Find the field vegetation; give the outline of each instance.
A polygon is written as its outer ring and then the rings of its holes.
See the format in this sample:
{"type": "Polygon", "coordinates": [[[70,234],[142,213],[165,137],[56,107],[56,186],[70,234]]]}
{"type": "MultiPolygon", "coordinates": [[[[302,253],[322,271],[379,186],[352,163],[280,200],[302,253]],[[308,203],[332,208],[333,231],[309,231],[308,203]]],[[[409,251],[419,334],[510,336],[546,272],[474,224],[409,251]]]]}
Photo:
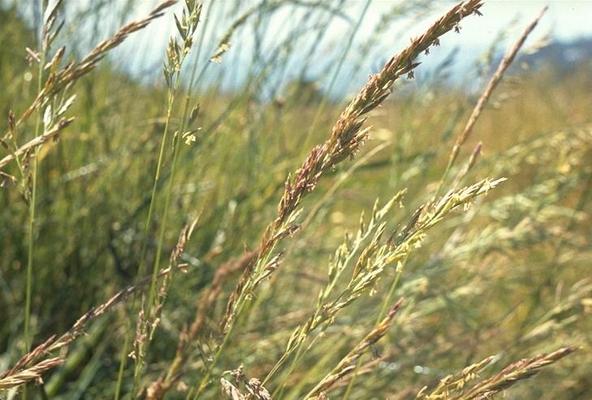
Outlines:
{"type": "Polygon", "coordinates": [[[437,65],[431,60],[450,36],[461,35],[464,19],[487,18],[487,1],[467,0],[434,14],[432,1],[394,2],[365,42],[353,40],[365,15],[348,15],[352,36],[341,38],[325,71],[310,73],[320,61],[329,23],[348,14],[347,1],[310,2],[281,0],[258,3],[166,1],[147,9],[128,3],[108,25],[104,16],[114,2],[101,1],[73,11],[60,1],[40,2],[41,19],[28,18],[21,5],[2,4],[0,18],[0,398],[47,399],[430,399],[591,399],[592,283],[590,272],[592,225],[592,108],[590,60],[556,69],[553,64],[527,65],[520,54],[534,53],[546,43],[525,41],[545,13],[516,22],[520,29],[506,30],[509,21],[500,21],[500,34],[474,66],[459,72],[453,56],[437,65]],[[143,59],[125,46],[163,20],[172,29],[154,79],[125,71],[115,65],[141,65],[143,59]],[[258,45],[272,18],[294,8],[302,11],[307,30],[296,22],[284,39],[265,53],[258,45]],[[385,53],[381,46],[390,26],[426,18],[432,20],[419,36],[400,31],[405,40],[385,53]],[[376,67],[351,95],[335,95],[347,82],[349,72],[363,68],[370,60],[376,67]],[[252,60],[241,66],[240,42],[255,41],[252,60]],[[238,70],[244,77],[229,89],[215,82],[232,81],[238,70]]]}

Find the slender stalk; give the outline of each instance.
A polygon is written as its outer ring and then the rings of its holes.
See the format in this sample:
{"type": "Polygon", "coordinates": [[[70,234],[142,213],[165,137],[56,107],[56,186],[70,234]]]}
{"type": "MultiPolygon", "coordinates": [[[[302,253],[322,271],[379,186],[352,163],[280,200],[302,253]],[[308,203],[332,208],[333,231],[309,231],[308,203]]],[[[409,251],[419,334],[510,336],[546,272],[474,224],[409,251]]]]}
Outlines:
{"type": "MultiPolygon", "coordinates": [[[[299,346],[297,351],[285,374],[286,379],[279,385],[274,392],[273,395],[274,398],[283,398],[283,393],[287,384],[287,377],[295,370],[305,351],[303,346],[299,346]]],[[[308,351],[321,336],[322,332],[313,337],[306,349],[308,351]]],[[[270,371],[266,380],[267,380],[276,372],[270,371]]],[[[280,366],[278,361],[276,365],[280,366]]],[[[283,355],[288,356],[288,354],[286,353],[283,355]]],[[[265,380],[263,384],[265,385],[265,380]]]]}
{"type": "MultiPolygon", "coordinates": [[[[401,266],[395,273],[395,277],[391,283],[388,293],[383,302],[379,313],[375,322],[375,325],[378,325],[387,312],[390,304],[392,304],[392,299],[398,285],[405,265],[407,261],[407,257],[402,261],[401,266]]],[[[361,358],[359,358],[352,373],[352,375],[345,392],[343,396],[343,400],[347,400],[351,394],[355,381],[357,377],[357,371],[361,365],[361,358]]]]}
{"type": "MultiPolygon", "coordinates": [[[[156,195],[158,188],[164,157],[166,145],[168,140],[169,128],[174,101],[174,95],[169,91],[167,102],[167,108],[165,120],[165,124],[163,130],[161,142],[159,150],[156,168],[151,192],[149,208],[144,227],[144,233],[146,238],[149,237],[148,236],[156,199],[156,195]]],[[[138,269],[138,276],[143,276],[145,267],[145,257],[147,250],[147,239],[145,240],[140,255],[140,265],[138,269]]]]}
{"type": "MultiPolygon", "coordinates": [[[[181,39],[177,40],[175,36],[171,36],[166,52],[166,60],[164,64],[164,74],[168,89],[166,120],[164,128],[150,201],[148,216],[145,226],[147,235],[149,229],[155,204],[156,194],[160,181],[162,167],[170,130],[172,114],[177,95],[180,89],[182,70],[185,61],[193,46],[193,37],[196,31],[200,18],[202,7],[200,1],[185,1],[183,12],[179,20],[175,17],[178,33],[181,39]]],[[[185,109],[180,130],[173,139],[173,155],[171,163],[171,174],[165,195],[163,214],[160,227],[156,251],[154,258],[147,304],[142,306],[141,312],[148,322],[145,326],[143,321],[139,318],[136,331],[142,336],[148,337],[145,341],[139,340],[140,336],[136,337],[136,361],[134,371],[134,386],[132,391],[133,395],[139,386],[139,381],[143,366],[143,360],[151,339],[152,333],[156,326],[156,322],[151,325],[149,321],[158,319],[153,313],[156,305],[158,274],[168,219],[175,175],[180,148],[180,136],[183,132],[186,125],[188,105],[188,100],[185,105],[185,109]]],[[[146,252],[147,237],[143,247],[143,252],[146,252]]],[[[144,260],[145,254],[141,254],[144,260]]]]}
{"type": "Polygon", "coordinates": [[[129,347],[130,336],[126,334],[124,339],[125,341],[121,352],[117,378],[114,397],[114,400],[119,400],[123,381],[123,377],[128,356],[127,351],[129,347]]]}
{"type": "MultiPolygon", "coordinates": [[[[153,278],[151,282],[149,293],[148,309],[151,309],[154,299],[156,288],[156,278],[160,261],[166,228],[166,224],[168,217],[168,212],[170,200],[170,193],[172,189],[172,183],[174,179],[174,174],[176,163],[176,157],[178,153],[178,139],[174,139],[174,155],[172,165],[172,173],[168,183],[168,187],[165,197],[163,216],[160,224],[159,241],[158,239],[156,254],[154,258],[153,268],[151,273],[153,278]]],[[[148,228],[151,220],[152,210],[154,206],[158,184],[160,179],[160,175],[164,156],[164,152],[169,134],[170,121],[175,100],[175,95],[178,88],[178,79],[175,86],[169,94],[166,119],[156,172],[153,187],[151,198],[151,202],[146,226],[148,228]]]]}
{"type": "MultiPolygon", "coordinates": [[[[180,149],[180,139],[178,136],[173,139],[174,143],[173,157],[167,192],[165,199],[163,219],[161,226],[158,245],[152,272],[154,279],[158,273],[159,262],[161,255],[169,209],[170,202],[173,184],[176,173],[180,149]]],[[[190,109],[190,94],[194,86],[199,79],[196,80],[196,75],[197,67],[203,44],[202,39],[197,46],[195,56],[195,61],[191,70],[191,74],[187,90],[188,94],[185,99],[182,120],[182,125],[179,131],[179,136],[185,130],[190,109]]],[[[175,84],[173,90],[170,94],[172,98],[169,97],[169,103],[167,109],[167,115],[165,125],[165,131],[168,132],[168,126],[169,126],[175,98],[180,86],[180,72],[176,78],[175,84]]],[[[152,303],[156,294],[156,279],[151,283],[149,304],[152,303]]],[[[202,26],[201,32],[203,37],[209,21],[208,17],[212,8],[211,4],[207,11],[205,23],[202,26]]],[[[155,197],[158,182],[155,178],[151,200],[155,197]]],[[[159,160],[163,153],[165,142],[163,138],[159,154],[159,160]]],[[[158,179],[160,176],[159,169],[157,168],[158,179]]],[[[149,209],[149,216],[151,214],[149,209]]],[[[146,221],[149,223],[150,219],[146,221]]]]}
{"type": "MultiPolygon", "coordinates": [[[[163,163],[166,145],[168,141],[170,122],[175,98],[174,89],[170,89],[168,94],[166,118],[165,124],[163,131],[155,175],[151,195],[147,218],[145,224],[145,237],[140,256],[140,265],[138,270],[139,276],[144,273],[145,257],[147,250],[148,235],[156,199],[156,195],[160,179],[161,171],[163,163]]],[[[158,267],[161,255],[162,247],[162,240],[159,240],[152,271],[149,292],[149,300],[147,304],[147,308],[146,317],[150,316],[154,299],[154,294],[156,290],[158,267]]],[[[134,382],[132,392],[134,394],[139,386],[139,379],[141,374],[142,366],[141,355],[137,354],[134,370],[134,382]]],[[[131,345],[128,338],[124,344],[124,353],[128,352],[127,346],[131,345]]],[[[120,370],[126,361],[123,358],[120,362],[120,370]]],[[[166,223],[164,220],[161,225],[161,233],[166,223]]],[[[116,390],[116,398],[119,397],[119,390],[116,390]]],[[[118,389],[122,387],[118,380],[118,389]]],[[[159,238],[164,239],[163,234],[159,238]]],[[[167,212],[165,208],[165,217],[167,212]]],[[[175,87],[177,86],[178,82],[176,82],[175,87]]],[[[133,304],[137,304],[135,300],[133,304]]]]}
{"type": "Polygon", "coordinates": [[[304,400],[315,397],[324,390],[330,389],[337,381],[347,375],[351,366],[356,362],[356,368],[360,359],[372,345],[378,342],[381,338],[385,336],[393,321],[394,316],[397,314],[402,304],[403,299],[400,299],[390,310],[386,316],[378,321],[370,332],[341,360],[335,368],[328,374],[303,397],[304,400]]]}
{"type": "MultiPolygon", "coordinates": [[[[138,276],[143,276],[145,268],[145,262],[149,232],[156,201],[156,196],[159,184],[170,127],[170,124],[175,98],[176,89],[178,85],[178,79],[176,79],[174,88],[170,89],[167,98],[167,107],[165,123],[163,130],[155,173],[150,198],[150,202],[144,228],[145,237],[140,254],[140,264],[138,270],[138,276]]],[[[154,262],[153,270],[151,273],[151,278],[149,291],[148,316],[152,307],[157,278],[158,267],[162,249],[161,240],[159,240],[157,251],[154,262]]],[[[126,356],[120,359],[118,379],[116,388],[115,399],[119,399],[123,376],[123,371],[125,367],[127,355],[131,341],[126,337],[122,353],[126,356]]],[[[139,379],[142,367],[141,362],[139,361],[135,363],[134,372],[134,383],[132,393],[134,393],[139,385],[139,379]]],[[[133,304],[137,304],[137,296],[133,304]]]]}
{"type": "MultiPolygon", "coordinates": [[[[30,330],[31,309],[32,305],[33,279],[35,235],[36,203],[37,192],[38,157],[38,148],[35,149],[32,156],[32,172],[31,193],[28,210],[29,214],[27,236],[27,259],[25,291],[24,342],[24,353],[29,352],[32,341],[32,336],[30,330]]],[[[37,83],[37,93],[41,92],[43,84],[43,69],[46,57],[45,34],[44,24],[42,23],[39,39],[40,54],[39,55],[37,83]]],[[[39,136],[41,124],[41,110],[39,110],[36,117],[34,135],[35,139],[39,136]]],[[[26,386],[22,393],[23,400],[27,398],[26,386]]],[[[44,10],[44,0],[40,0],[41,9],[44,10]]]]}
{"type": "Polygon", "coordinates": [[[459,154],[460,149],[472,133],[475,125],[493,92],[501,81],[505,73],[510,66],[529,35],[531,34],[548,8],[544,7],[539,13],[537,17],[527,26],[521,35],[517,40],[507,51],[477,102],[466,124],[461,132],[457,136],[449,157],[447,165],[441,178],[437,189],[434,198],[438,197],[449,174],[459,154]]]}

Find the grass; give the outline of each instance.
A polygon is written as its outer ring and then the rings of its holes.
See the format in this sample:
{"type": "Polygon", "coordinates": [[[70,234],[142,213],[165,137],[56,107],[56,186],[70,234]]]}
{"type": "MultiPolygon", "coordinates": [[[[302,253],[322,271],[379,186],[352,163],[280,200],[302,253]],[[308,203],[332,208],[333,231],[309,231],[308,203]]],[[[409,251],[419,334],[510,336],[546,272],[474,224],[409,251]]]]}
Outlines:
{"type": "Polygon", "coordinates": [[[515,60],[530,42],[525,42],[541,16],[525,24],[501,59],[487,57],[468,75],[470,89],[449,87],[441,77],[458,72],[444,64],[428,75],[423,68],[444,42],[469,19],[488,18],[481,1],[469,0],[443,11],[423,33],[386,54],[379,44],[391,25],[431,10],[429,2],[387,10],[369,39],[357,41],[370,1],[352,19],[345,4],[275,2],[245,7],[167,1],[135,17],[122,10],[124,23],[103,41],[97,40],[88,48],[75,40],[92,25],[101,24],[101,6],[80,11],[78,21],[60,1],[45,15],[41,49],[19,10],[8,7],[0,11],[0,73],[2,108],[7,123],[1,125],[0,268],[0,398],[77,398],[391,399],[589,398],[591,394],[589,345],[592,286],[585,269],[591,254],[590,207],[592,142],[589,64],[575,65],[568,76],[549,66],[529,70],[515,60]],[[336,42],[330,67],[318,76],[329,87],[344,83],[349,66],[360,68],[369,60],[387,60],[351,98],[331,98],[304,80],[291,80],[291,71],[301,68],[300,78],[312,75],[333,21],[349,21],[350,33],[336,42]],[[121,47],[133,36],[143,36],[157,19],[174,27],[163,60],[165,77],[149,83],[136,81],[114,67],[114,60],[140,64],[148,59],[121,47]],[[268,21],[296,8],[301,11],[271,43],[268,21]],[[233,75],[232,66],[246,70],[245,84],[230,92],[219,84],[233,75]],[[253,56],[244,67],[239,45],[250,34],[255,43],[253,56]],[[300,53],[309,55],[303,62],[293,63],[300,53]]]}

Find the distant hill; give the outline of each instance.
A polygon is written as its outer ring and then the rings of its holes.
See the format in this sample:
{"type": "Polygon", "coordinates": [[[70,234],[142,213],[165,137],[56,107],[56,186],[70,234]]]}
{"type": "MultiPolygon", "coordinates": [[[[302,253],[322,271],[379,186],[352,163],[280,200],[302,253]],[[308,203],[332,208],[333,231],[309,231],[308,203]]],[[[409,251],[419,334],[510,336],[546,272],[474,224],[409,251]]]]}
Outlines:
{"type": "Polygon", "coordinates": [[[592,37],[578,39],[568,42],[560,42],[556,41],[541,49],[537,53],[522,56],[520,62],[527,62],[532,68],[539,68],[546,65],[551,65],[560,72],[568,72],[584,63],[592,61],[592,37]]]}

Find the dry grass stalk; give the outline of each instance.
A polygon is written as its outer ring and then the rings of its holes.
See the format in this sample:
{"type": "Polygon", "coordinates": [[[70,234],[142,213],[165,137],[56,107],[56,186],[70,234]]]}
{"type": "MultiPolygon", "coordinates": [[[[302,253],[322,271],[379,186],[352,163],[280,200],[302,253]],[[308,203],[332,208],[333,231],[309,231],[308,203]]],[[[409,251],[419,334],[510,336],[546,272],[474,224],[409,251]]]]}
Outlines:
{"type": "Polygon", "coordinates": [[[272,400],[272,397],[268,390],[264,387],[260,380],[256,378],[248,378],[244,373],[242,366],[235,370],[225,372],[224,375],[231,375],[236,383],[234,384],[222,377],[220,381],[223,394],[231,400],[272,400]],[[238,386],[243,386],[248,393],[249,394],[242,394],[238,386]]]}
{"type": "Polygon", "coordinates": [[[221,377],[220,381],[222,393],[228,398],[232,400],[247,400],[246,396],[240,392],[240,390],[229,381],[221,377]]]}
{"type": "Polygon", "coordinates": [[[368,135],[368,129],[362,129],[368,113],[378,107],[388,96],[396,80],[403,75],[412,73],[417,64],[416,59],[431,47],[439,45],[439,37],[454,29],[458,31],[458,24],[465,17],[478,13],[483,2],[479,0],[470,0],[458,4],[438,20],[421,36],[413,40],[408,47],[388,61],[380,72],[372,76],[356,97],[342,113],[333,128],[330,136],[324,144],[315,147],[295,174],[286,181],[284,193],[279,203],[277,217],[266,229],[258,247],[256,259],[245,271],[229,300],[223,323],[223,330],[225,334],[229,331],[245,299],[255,288],[254,282],[260,282],[259,275],[264,274],[265,259],[281,239],[294,232],[296,228],[294,222],[295,214],[303,197],[314,189],[322,174],[343,160],[354,155],[368,135]]]}
{"type": "Polygon", "coordinates": [[[0,379],[0,390],[6,390],[24,385],[33,381],[38,382],[42,382],[42,377],[44,373],[62,364],[64,359],[60,357],[54,357],[42,361],[30,367],[16,372],[0,379]]]}
{"type": "Polygon", "coordinates": [[[491,95],[502,79],[505,73],[513,61],[529,35],[535,28],[547,9],[545,6],[538,16],[528,25],[519,38],[507,51],[477,102],[463,130],[457,137],[449,158],[448,164],[445,171],[444,176],[440,184],[441,187],[446,176],[457,159],[460,149],[472,133],[474,127],[489,99],[491,95]]]}
{"type": "Polygon", "coordinates": [[[480,373],[494,362],[496,357],[492,356],[465,368],[460,373],[443,378],[435,388],[428,393],[427,387],[422,388],[415,398],[419,400],[488,400],[521,380],[527,379],[537,374],[542,368],[555,362],[572,353],[576,349],[569,347],[565,347],[551,353],[539,355],[529,359],[524,359],[511,364],[492,377],[477,383],[469,389],[465,389],[471,381],[475,381],[480,373]]]}
{"type": "Polygon", "coordinates": [[[358,360],[366,353],[369,348],[380,340],[385,335],[392,324],[393,319],[401,307],[404,299],[400,299],[389,311],[384,319],[377,324],[338,364],[335,368],[320,381],[303,399],[318,399],[326,395],[327,392],[332,389],[337,382],[356,370],[358,360]]]}
{"type": "Polygon", "coordinates": [[[485,400],[489,399],[522,380],[527,379],[539,373],[541,369],[556,362],[574,352],[576,348],[568,347],[563,347],[551,353],[539,355],[529,359],[524,359],[509,365],[496,375],[475,385],[465,393],[453,398],[459,400],[485,400]]]}
{"type": "Polygon", "coordinates": [[[474,166],[481,155],[482,147],[482,142],[479,142],[474,148],[468,160],[462,169],[457,175],[454,180],[452,187],[458,187],[459,185],[467,175],[468,173],[474,166]]]}
{"type": "Polygon", "coordinates": [[[441,400],[451,398],[455,392],[459,392],[470,382],[476,379],[480,373],[494,362],[496,358],[495,356],[490,356],[479,362],[471,365],[463,369],[460,373],[453,375],[449,375],[440,380],[437,386],[428,393],[428,387],[426,386],[420,390],[416,397],[417,400],[441,400]]]}
{"type": "Polygon", "coordinates": [[[55,140],[61,131],[71,124],[74,120],[74,118],[63,118],[50,129],[41,135],[34,138],[19,147],[14,151],[0,160],[0,168],[4,167],[17,158],[27,154],[51,140],[55,140]]]}

